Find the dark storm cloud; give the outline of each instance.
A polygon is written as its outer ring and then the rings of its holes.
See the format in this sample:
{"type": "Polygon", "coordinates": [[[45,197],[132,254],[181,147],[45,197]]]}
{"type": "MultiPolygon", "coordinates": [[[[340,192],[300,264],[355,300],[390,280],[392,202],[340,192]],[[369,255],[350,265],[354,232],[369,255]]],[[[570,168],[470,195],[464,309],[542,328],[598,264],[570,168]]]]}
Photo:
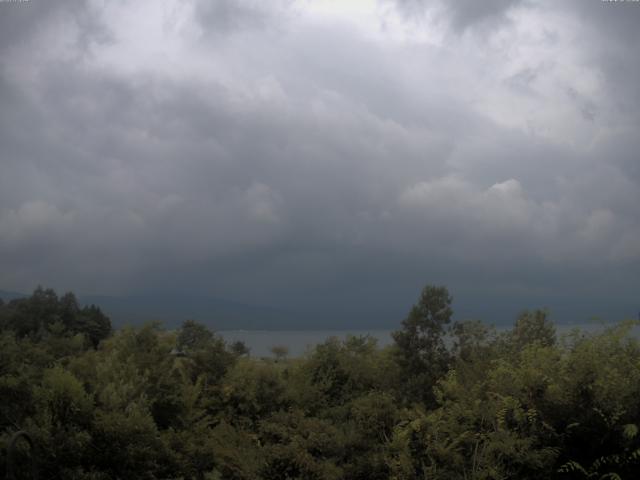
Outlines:
{"type": "Polygon", "coordinates": [[[586,7],[527,2],[463,2],[438,6],[455,33],[437,36],[438,23],[417,25],[402,18],[378,17],[372,1],[371,16],[343,12],[350,4],[239,1],[127,3],[71,2],[55,8],[32,0],[28,11],[0,3],[23,28],[3,34],[0,62],[0,263],[0,287],[23,291],[40,283],[87,292],[116,293],[137,290],[191,290],[247,301],[328,311],[389,312],[407,305],[424,282],[443,282],[476,300],[481,289],[493,302],[501,295],[564,304],[558,290],[575,299],[584,294],[630,299],[638,285],[640,223],[637,157],[638,99],[632,79],[637,72],[628,41],[635,37],[629,26],[619,36],[606,34],[618,22],[586,7]],[[615,90],[616,68],[623,68],[623,93],[615,90]],[[482,25],[481,36],[457,34],[482,25]]]}

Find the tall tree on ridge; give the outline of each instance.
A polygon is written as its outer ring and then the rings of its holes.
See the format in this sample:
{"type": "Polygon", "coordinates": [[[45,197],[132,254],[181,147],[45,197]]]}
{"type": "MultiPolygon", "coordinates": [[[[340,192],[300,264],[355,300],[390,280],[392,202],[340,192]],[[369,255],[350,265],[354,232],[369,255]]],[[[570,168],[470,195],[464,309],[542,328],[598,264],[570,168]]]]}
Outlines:
{"type": "Polygon", "coordinates": [[[446,373],[449,362],[449,355],[444,342],[445,326],[450,322],[453,312],[451,308],[452,299],[446,287],[440,286],[426,285],[422,291],[418,303],[413,306],[407,317],[402,323],[402,329],[392,333],[397,349],[397,360],[404,374],[402,389],[405,395],[405,400],[412,401],[422,401],[429,407],[436,405],[432,386],[446,373]]]}

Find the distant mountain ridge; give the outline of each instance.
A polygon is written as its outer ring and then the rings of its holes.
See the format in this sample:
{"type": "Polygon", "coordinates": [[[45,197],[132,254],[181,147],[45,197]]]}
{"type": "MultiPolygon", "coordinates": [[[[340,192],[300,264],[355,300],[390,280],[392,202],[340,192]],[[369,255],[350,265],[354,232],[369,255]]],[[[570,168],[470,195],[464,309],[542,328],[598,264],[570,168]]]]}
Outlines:
{"type": "Polygon", "coordinates": [[[151,320],[161,320],[166,327],[174,327],[179,325],[188,318],[205,324],[214,330],[233,329],[257,329],[290,328],[295,327],[297,315],[295,313],[264,306],[250,305],[218,298],[195,295],[171,295],[142,295],[121,297],[103,296],[80,296],[79,300],[84,304],[95,304],[99,306],[109,315],[116,326],[130,323],[137,324],[151,320]]]}
{"type": "MultiPolygon", "coordinates": [[[[159,320],[168,328],[178,327],[184,320],[191,319],[203,323],[215,330],[249,329],[253,330],[268,329],[301,329],[299,313],[267,306],[253,305],[200,295],[178,294],[148,294],[130,296],[76,295],[81,305],[96,304],[111,318],[113,325],[117,327],[129,324],[139,324],[149,321],[159,320]]],[[[0,290],[0,297],[5,301],[27,297],[31,294],[0,290]]],[[[302,329],[310,327],[306,324],[302,329]]]]}
{"type": "Polygon", "coordinates": [[[0,299],[5,300],[3,301],[7,302],[15,299],[24,298],[30,295],[24,294],[19,292],[0,290],[0,299]]]}
{"type": "MultiPolygon", "coordinates": [[[[138,325],[148,321],[159,320],[168,328],[176,328],[186,319],[196,320],[215,330],[292,330],[301,331],[324,330],[376,330],[397,329],[410,307],[410,302],[404,307],[391,306],[384,310],[368,308],[361,305],[343,305],[335,307],[321,305],[297,310],[238,302],[205,295],[170,292],[155,292],[128,296],[77,295],[81,305],[96,304],[109,316],[114,326],[119,327],[127,324],[138,325]]],[[[511,326],[519,312],[527,309],[532,310],[548,304],[552,321],[557,325],[583,324],[591,322],[595,316],[607,322],[613,322],[628,318],[640,318],[636,305],[629,301],[605,306],[598,299],[576,298],[574,302],[555,302],[545,299],[503,298],[498,302],[488,302],[479,297],[470,297],[464,302],[454,303],[454,321],[475,318],[497,326],[511,326]]],[[[6,301],[31,295],[19,292],[0,290],[0,298],[6,301]]]]}

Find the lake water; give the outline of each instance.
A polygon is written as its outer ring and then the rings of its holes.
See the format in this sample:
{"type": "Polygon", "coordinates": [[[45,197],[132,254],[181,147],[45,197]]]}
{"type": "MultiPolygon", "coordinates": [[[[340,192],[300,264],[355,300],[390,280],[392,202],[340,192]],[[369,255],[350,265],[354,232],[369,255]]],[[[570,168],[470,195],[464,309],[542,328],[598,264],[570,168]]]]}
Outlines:
{"type": "MultiPolygon", "coordinates": [[[[326,330],[292,331],[244,330],[217,331],[227,342],[243,341],[250,350],[251,357],[262,357],[273,356],[270,349],[275,346],[286,346],[289,350],[289,356],[293,357],[302,355],[310,349],[331,337],[345,338],[349,335],[358,336],[370,335],[377,340],[378,347],[383,347],[392,343],[391,334],[393,330],[326,330]]],[[[572,330],[578,328],[586,332],[595,332],[603,329],[606,325],[595,322],[586,324],[572,325],[556,325],[556,329],[559,336],[572,330]]],[[[635,327],[633,332],[634,336],[640,336],[640,328],[635,327]]],[[[500,326],[496,328],[499,332],[512,327],[500,326]]]]}
{"type": "Polygon", "coordinates": [[[274,346],[286,346],[289,350],[289,356],[301,356],[309,349],[331,337],[345,338],[349,335],[358,336],[369,335],[376,339],[379,347],[387,346],[392,342],[391,335],[392,330],[328,330],[306,331],[278,331],[256,330],[232,330],[217,332],[228,342],[242,341],[249,347],[251,356],[258,357],[273,356],[270,350],[274,346]]]}

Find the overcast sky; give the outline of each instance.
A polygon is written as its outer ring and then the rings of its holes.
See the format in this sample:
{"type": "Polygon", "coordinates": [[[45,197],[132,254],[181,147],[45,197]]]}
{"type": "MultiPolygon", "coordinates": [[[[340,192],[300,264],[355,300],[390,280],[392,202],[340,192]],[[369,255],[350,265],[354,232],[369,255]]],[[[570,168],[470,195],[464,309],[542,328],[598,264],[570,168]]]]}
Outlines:
{"type": "Polygon", "coordinates": [[[638,315],[640,296],[640,2],[487,0],[481,1],[362,0],[68,1],[0,2],[0,289],[30,291],[38,284],[81,293],[121,295],[143,292],[191,292],[252,303],[347,315],[402,316],[426,283],[447,284],[461,313],[493,320],[510,308],[550,306],[557,320],[592,315],[638,315]]]}

